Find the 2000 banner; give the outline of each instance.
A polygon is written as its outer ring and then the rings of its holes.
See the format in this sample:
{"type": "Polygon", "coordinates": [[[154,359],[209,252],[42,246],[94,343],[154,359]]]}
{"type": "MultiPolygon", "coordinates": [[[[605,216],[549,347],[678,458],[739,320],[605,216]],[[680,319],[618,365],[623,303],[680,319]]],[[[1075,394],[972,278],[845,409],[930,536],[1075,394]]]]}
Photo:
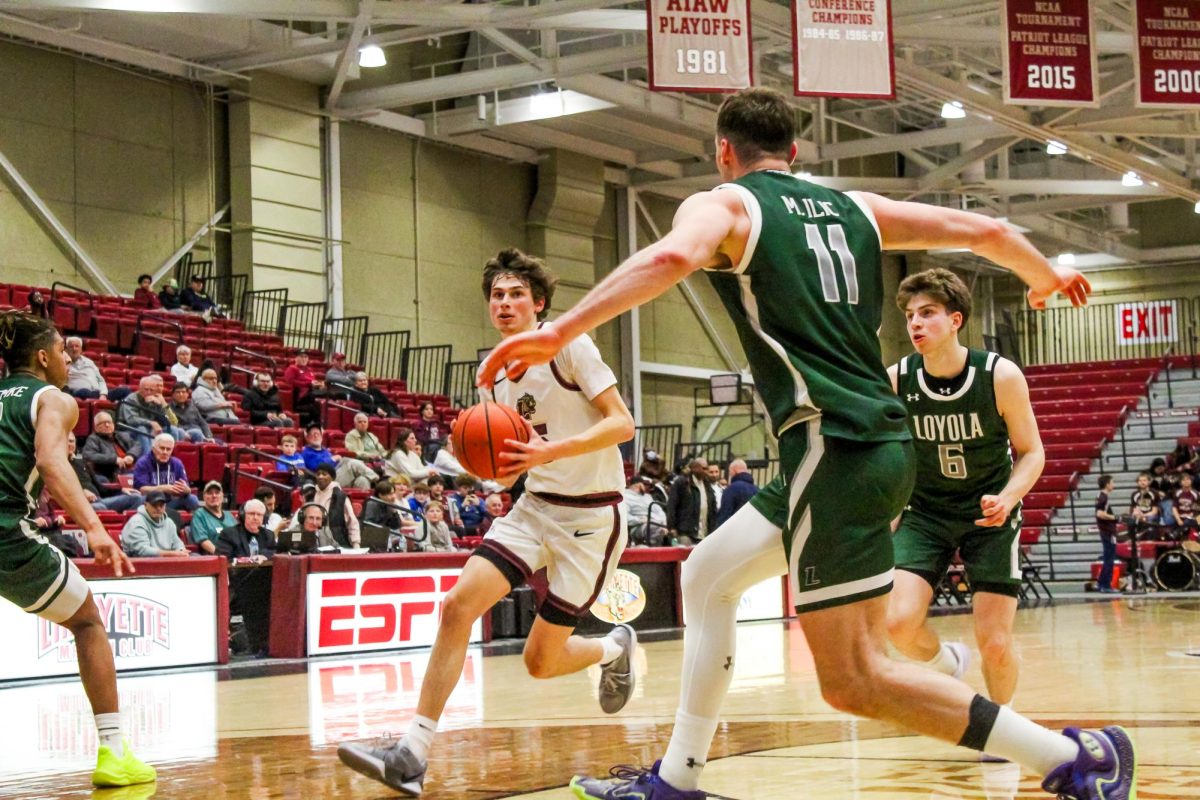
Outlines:
{"type": "Polygon", "coordinates": [[[650,88],[657,90],[715,92],[727,92],[750,86],[753,82],[749,6],[749,0],[647,0],[650,88]]]}

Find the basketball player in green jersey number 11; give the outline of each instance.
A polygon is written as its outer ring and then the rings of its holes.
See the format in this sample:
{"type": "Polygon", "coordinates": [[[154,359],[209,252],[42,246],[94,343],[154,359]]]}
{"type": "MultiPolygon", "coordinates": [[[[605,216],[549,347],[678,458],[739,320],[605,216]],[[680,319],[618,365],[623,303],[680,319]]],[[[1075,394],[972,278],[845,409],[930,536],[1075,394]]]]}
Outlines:
{"type": "Polygon", "coordinates": [[[961,643],[942,643],[926,622],[930,602],[956,550],[962,558],[972,590],[972,608],[985,681],[991,701],[1010,705],[1019,673],[1011,636],[1022,575],[1019,560],[1020,502],[1040,477],[1045,458],[1024,375],[1015,364],[995,353],[964,347],[957,338],[971,311],[971,292],[957,276],[945,269],[932,269],[907,277],[900,285],[896,301],[906,318],[909,337],[916,351],[888,369],[890,379],[906,407],[917,458],[917,481],[893,540],[897,571],[889,605],[888,626],[892,642],[904,655],[949,675],[961,678],[969,665],[969,649],[961,643]]]}
{"type": "Polygon", "coordinates": [[[736,327],[779,444],[781,473],[732,517],[700,543],[684,565],[682,579],[686,619],[680,705],[665,757],[649,769],[621,768],[610,781],[577,776],[570,784],[575,797],[596,800],[703,800],[697,784],[719,721],[720,706],[732,679],[737,607],[742,592],[764,580],[787,573],[824,699],[837,710],[875,719],[1016,762],[1043,777],[1042,788],[1066,800],[1129,800],[1137,795],[1134,745],[1123,729],[1050,731],[981,696],[953,677],[887,656],[887,611],[894,570],[891,525],[909,499],[915,478],[915,457],[902,403],[887,378],[877,336],[883,304],[882,251],[964,247],[1014,272],[1029,285],[1030,304],[1039,307],[1058,291],[1080,306],[1091,287],[1076,270],[1052,266],[1025,238],[1003,222],[958,210],[830,190],[793,176],[795,116],[782,94],[750,88],[727,97],[717,115],[716,166],[725,184],[684,200],[666,237],[630,257],[550,327],[507,338],[483,361],[478,378],[487,387],[502,368],[512,374],[551,359],[566,343],[632,307],[648,303],[697,270],[705,270],[736,327]]]}
{"type": "Polygon", "coordinates": [[[111,565],[117,578],[135,567],[107,533],[86,498],[68,458],[67,436],[77,424],[78,408],[75,399],[59,390],[66,384],[69,361],[63,339],[50,322],[23,312],[0,312],[0,353],[10,374],[0,381],[0,595],[25,611],[68,628],[74,635],[81,680],[94,713],[100,745],[92,782],[98,786],[124,786],[155,781],[156,771],[136,758],[122,736],[114,660],[107,633],[87,583],[73,563],[39,534],[33,519],[43,482],[55,500],[84,531],[97,564],[111,565]]]}

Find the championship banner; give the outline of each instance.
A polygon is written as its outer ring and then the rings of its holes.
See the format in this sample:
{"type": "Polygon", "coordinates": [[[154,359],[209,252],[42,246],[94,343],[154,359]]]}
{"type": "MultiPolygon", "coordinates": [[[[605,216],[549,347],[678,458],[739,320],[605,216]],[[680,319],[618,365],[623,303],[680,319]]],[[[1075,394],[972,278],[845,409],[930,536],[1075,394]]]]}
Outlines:
{"type": "Polygon", "coordinates": [[[1089,106],[1097,104],[1097,57],[1089,0],[1006,0],[1004,64],[1007,80],[1004,85],[1004,99],[1007,103],[1046,106],[1089,106]]]}
{"type": "Polygon", "coordinates": [[[1136,0],[1135,10],[1136,20],[1135,70],[1137,91],[1136,104],[1140,106],[1200,107],[1200,0],[1136,0]]]}
{"type": "Polygon", "coordinates": [[[652,91],[730,92],[751,86],[753,82],[749,0],[647,0],[646,7],[648,24],[649,82],[652,91]]]}
{"type": "Polygon", "coordinates": [[[890,0],[792,0],[794,88],[795,95],[895,99],[895,81],[890,0]]]}

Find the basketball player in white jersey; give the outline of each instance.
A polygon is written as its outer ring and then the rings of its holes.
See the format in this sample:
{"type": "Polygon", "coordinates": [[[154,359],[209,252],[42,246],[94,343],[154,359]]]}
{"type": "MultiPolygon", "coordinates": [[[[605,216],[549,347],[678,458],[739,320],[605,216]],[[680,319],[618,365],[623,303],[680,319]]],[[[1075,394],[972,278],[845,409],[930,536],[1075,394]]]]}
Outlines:
{"type": "MultiPolygon", "coordinates": [[[[497,519],[444,602],[441,621],[414,719],[405,738],[369,743],[347,743],[339,746],[339,758],[348,766],[411,797],[422,794],[428,755],[441,712],[461,676],[472,625],[490,608],[542,567],[547,567],[548,591],[524,648],[524,660],[531,677],[550,678],[601,664],[600,705],[606,713],[618,712],[633,692],[632,655],[637,641],[632,627],[620,625],[602,639],[573,636],[574,628],[607,583],[625,548],[628,536],[622,495],[624,472],[617,445],[632,438],[635,424],[594,342],[585,335],[572,340],[553,360],[516,376],[498,376],[492,391],[480,395],[517,409],[529,427],[529,443],[507,440],[512,450],[498,457],[508,463],[499,478],[508,485],[527,472],[526,490],[508,515],[497,519]]],[[[556,279],[540,260],[508,248],[486,263],[482,285],[493,325],[504,338],[540,327],[549,309],[556,279]]]]}

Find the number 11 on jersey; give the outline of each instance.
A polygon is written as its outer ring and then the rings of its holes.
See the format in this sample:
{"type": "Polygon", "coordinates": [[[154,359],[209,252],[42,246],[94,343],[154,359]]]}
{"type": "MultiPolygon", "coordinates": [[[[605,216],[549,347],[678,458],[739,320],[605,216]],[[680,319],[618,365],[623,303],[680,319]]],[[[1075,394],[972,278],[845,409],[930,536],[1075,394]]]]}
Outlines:
{"type": "MultiPolygon", "coordinates": [[[[820,274],[824,299],[828,302],[835,303],[841,300],[831,253],[822,236],[822,226],[805,223],[806,243],[816,256],[820,274]]],[[[849,248],[843,227],[840,223],[825,226],[829,241],[841,264],[846,290],[846,301],[853,306],[859,303],[859,289],[857,280],[855,259],[849,248]]]]}

